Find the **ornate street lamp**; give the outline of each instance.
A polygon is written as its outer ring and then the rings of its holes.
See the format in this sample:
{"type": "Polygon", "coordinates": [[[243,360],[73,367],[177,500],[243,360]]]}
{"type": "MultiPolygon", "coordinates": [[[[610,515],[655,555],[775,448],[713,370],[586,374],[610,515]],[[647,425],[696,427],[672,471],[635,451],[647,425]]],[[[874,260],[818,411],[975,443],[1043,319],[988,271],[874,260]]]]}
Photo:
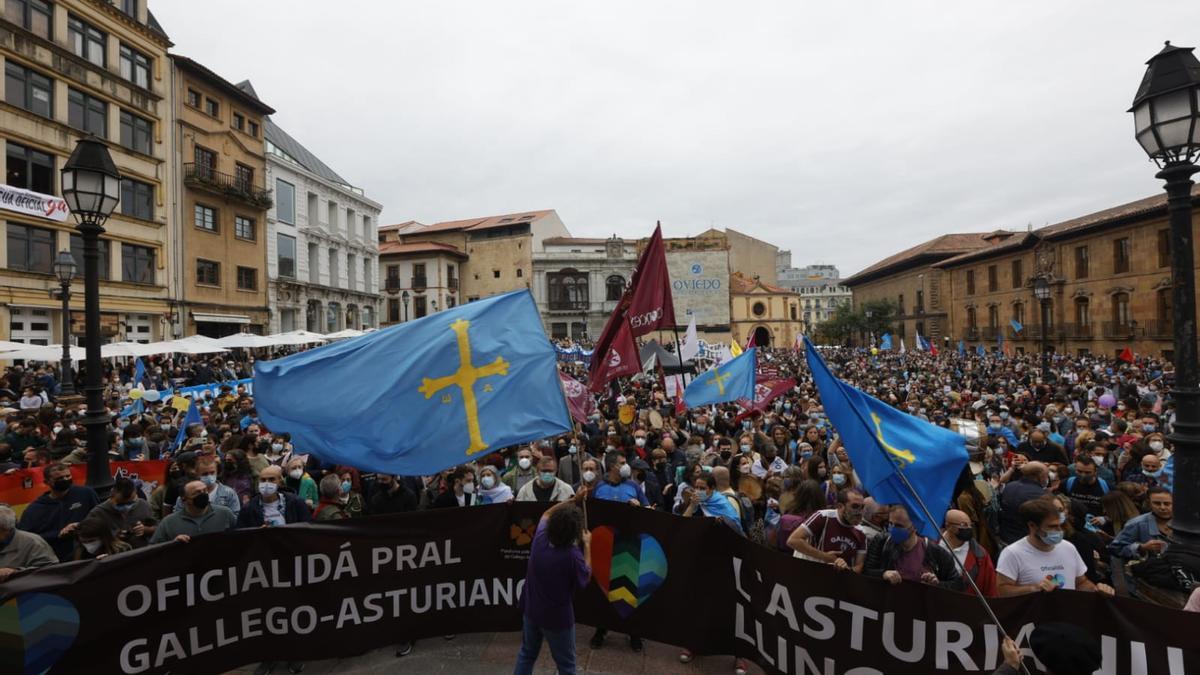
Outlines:
{"type": "Polygon", "coordinates": [[[77,265],[69,250],[60,251],[53,265],[54,272],[59,281],[62,306],[62,356],[60,368],[61,372],[61,396],[66,397],[75,395],[74,380],[70,355],[70,309],[69,305],[71,281],[77,270],[77,265]]]}
{"type": "Polygon", "coordinates": [[[403,321],[406,322],[408,321],[408,306],[410,295],[408,291],[404,290],[401,295],[404,311],[403,321]]]}
{"type": "Polygon", "coordinates": [[[1147,62],[1147,70],[1130,109],[1135,118],[1135,138],[1160,169],[1156,176],[1164,181],[1168,196],[1169,236],[1171,259],[1174,348],[1174,382],[1170,395],[1175,402],[1176,416],[1170,438],[1174,448],[1175,484],[1184,488],[1176,490],[1168,559],[1195,573],[1200,570],[1200,490],[1193,489],[1200,481],[1200,390],[1197,378],[1197,345],[1194,258],[1193,254],[1194,232],[1191,201],[1192,176],[1200,169],[1195,165],[1200,156],[1200,63],[1189,48],[1174,47],[1168,41],[1164,48],[1147,62]]]}
{"type": "Polygon", "coordinates": [[[1050,384],[1049,370],[1048,336],[1049,332],[1049,307],[1051,292],[1048,280],[1045,276],[1039,276],[1034,279],[1033,288],[1035,297],[1039,301],[1041,310],[1041,332],[1042,378],[1044,383],[1050,384]]]}
{"type": "Polygon", "coordinates": [[[108,462],[108,431],[112,416],[103,403],[100,327],[99,267],[100,263],[99,236],[105,231],[103,226],[119,202],[121,177],[105,144],[91,135],[78,141],[75,149],[61,170],[62,195],[77,222],[77,228],[83,241],[84,264],[86,378],[83,386],[87,407],[83,420],[86,430],[88,455],[87,484],[103,494],[111,487],[113,481],[108,462]]]}

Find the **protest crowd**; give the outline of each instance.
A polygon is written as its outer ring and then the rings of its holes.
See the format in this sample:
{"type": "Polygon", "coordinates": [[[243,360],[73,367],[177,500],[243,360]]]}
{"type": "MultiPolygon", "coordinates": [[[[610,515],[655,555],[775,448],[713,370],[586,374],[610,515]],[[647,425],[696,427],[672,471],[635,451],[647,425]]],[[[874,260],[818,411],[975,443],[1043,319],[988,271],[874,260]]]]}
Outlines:
{"type": "MultiPolygon", "coordinates": [[[[58,374],[53,366],[10,366],[0,383],[0,407],[6,408],[6,432],[0,442],[0,472],[41,471],[49,490],[17,515],[0,505],[0,581],[29,568],[111,555],[218,531],[517,501],[564,502],[585,486],[590,499],[612,500],[692,518],[714,518],[760,545],[894,584],[913,582],[995,597],[1073,589],[1122,594],[1161,575],[1172,513],[1171,452],[1172,403],[1165,399],[1164,363],[1150,358],[1130,362],[1094,356],[1055,356],[1046,382],[1033,356],[971,353],[881,352],[836,347],[822,352],[842,380],[895,407],[938,426],[977,429],[972,460],[962,473],[950,505],[930,505],[944,513],[943,541],[918,535],[905,507],[878,502],[864,489],[837,431],[829,424],[801,351],[760,349],[760,366],[796,383],[770,399],[689,409],[667,395],[662,369],[620,380],[568,434],[508,449],[430,476],[387,476],[330,464],[294,445],[286,429],[268,429],[257,417],[254,398],[242,385],[218,385],[252,375],[252,357],[242,350],[212,358],[150,359],[140,382],[134,382],[134,364],[113,364],[105,374],[106,400],[114,416],[109,436],[112,459],[169,461],[166,480],[160,483],[120,475],[106,499],[72,480],[70,464],[87,462],[81,407],[57,404],[58,374]],[[130,390],[218,384],[195,397],[202,423],[183,427],[184,409],[146,401],[131,412],[130,390]],[[1038,572],[1049,563],[1064,571],[1049,577],[1038,572]]],[[[586,363],[559,360],[561,372],[586,381],[586,363]]],[[[608,636],[599,628],[590,640],[593,648],[605,646],[608,636]]],[[[1186,609],[1199,610],[1200,598],[1193,593],[1186,609]]],[[[641,639],[629,635],[628,646],[641,651],[641,639]]]]}

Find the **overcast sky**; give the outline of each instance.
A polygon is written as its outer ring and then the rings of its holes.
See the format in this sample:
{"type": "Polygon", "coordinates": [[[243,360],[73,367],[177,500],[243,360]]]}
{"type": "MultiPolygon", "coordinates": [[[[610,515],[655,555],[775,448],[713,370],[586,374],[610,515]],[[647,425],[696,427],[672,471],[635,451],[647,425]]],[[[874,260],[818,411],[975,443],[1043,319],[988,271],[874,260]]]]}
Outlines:
{"type": "Polygon", "coordinates": [[[1200,2],[1176,0],[933,2],[902,1],[680,2],[610,0],[604,3],[487,1],[151,0],[151,6],[180,53],[200,61],[233,82],[249,77],[262,99],[277,110],[274,121],[383,206],[382,224],[415,219],[424,223],[545,208],[556,209],[574,236],[646,236],[660,219],[666,236],[687,236],[713,225],[740,230],[792,250],[794,264],[833,263],[848,275],[887,255],[942,233],[1041,226],[1141,198],[1161,190],[1152,166],[1134,141],[1128,108],[1149,59],[1167,39],[1184,46],[1200,45],[1200,2]]]}

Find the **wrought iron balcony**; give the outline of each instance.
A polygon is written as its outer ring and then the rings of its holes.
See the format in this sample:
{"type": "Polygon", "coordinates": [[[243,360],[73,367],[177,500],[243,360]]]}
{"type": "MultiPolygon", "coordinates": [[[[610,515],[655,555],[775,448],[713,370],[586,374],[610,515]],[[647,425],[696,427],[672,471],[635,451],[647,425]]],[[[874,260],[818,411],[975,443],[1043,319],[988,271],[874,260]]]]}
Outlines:
{"type": "Polygon", "coordinates": [[[385,277],[385,291],[398,291],[401,287],[401,278],[394,276],[385,277]]]}
{"type": "Polygon", "coordinates": [[[1070,338],[1081,339],[1090,339],[1096,336],[1093,323],[1072,323],[1064,325],[1066,336],[1070,338]]]}
{"type": "Polygon", "coordinates": [[[458,290],[459,286],[459,281],[457,277],[448,277],[447,282],[447,289],[454,291],[458,290]]]}
{"type": "Polygon", "coordinates": [[[1103,336],[1106,338],[1130,338],[1135,336],[1135,327],[1132,323],[1126,322],[1111,322],[1103,322],[1103,336]]]}
{"type": "Polygon", "coordinates": [[[1153,319],[1145,322],[1145,335],[1154,338],[1174,338],[1173,319],[1153,319]]]}
{"type": "Polygon", "coordinates": [[[268,209],[274,206],[270,191],[242,177],[220,172],[205,164],[187,163],[184,166],[184,178],[185,184],[228,198],[239,200],[261,209],[268,209]]]}
{"type": "Polygon", "coordinates": [[[415,276],[411,277],[411,286],[414,290],[421,291],[425,290],[427,287],[427,277],[422,275],[423,276],[415,276]]]}

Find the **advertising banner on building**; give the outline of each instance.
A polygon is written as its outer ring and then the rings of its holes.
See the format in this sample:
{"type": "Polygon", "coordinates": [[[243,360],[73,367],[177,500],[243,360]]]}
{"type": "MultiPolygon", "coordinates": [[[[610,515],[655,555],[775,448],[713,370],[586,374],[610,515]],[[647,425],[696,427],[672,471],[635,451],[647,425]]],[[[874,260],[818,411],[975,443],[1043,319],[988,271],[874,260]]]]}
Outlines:
{"type": "Polygon", "coordinates": [[[0,209],[45,218],[57,222],[63,222],[67,219],[69,212],[66,202],[61,198],[6,185],[0,185],[0,209]]]}
{"type": "MultiPolygon", "coordinates": [[[[0,587],[0,661],[12,673],[213,673],[263,661],[344,658],[405,640],[468,632],[515,631],[521,627],[519,603],[532,541],[544,503],[518,503],[438,510],[206,535],[90,561],[72,562],[13,577],[0,587]]],[[[798,559],[747,540],[713,518],[687,518],[611,502],[590,501],[588,507],[592,544],[592,579],[575,597],[577,621],[687,648],[698,654],[735,654],[755,660],[767,673],[861,675],[904,673],[990,674],[999,664],[1001,635],[972,596],[914,582],[897,585],[798,559]]],[[[1070,621],[1093,633],[1100,642],[1105,675],[1200,673],[1200,616],[1128,599],[1062,590],[990,601],[1020,647],[1026,647],[1035,621],[1070,621]]]]}
{"type": "Polygon", "coordinates": [[[724,250],[696,251],[683,250],[667,251],[666,256],[671,283],[677,325],[687,326],[691,318],[695,315],[698,326],[709,326],[728,327],[730,323],[729,272],[728,252],[724,250]]]}

